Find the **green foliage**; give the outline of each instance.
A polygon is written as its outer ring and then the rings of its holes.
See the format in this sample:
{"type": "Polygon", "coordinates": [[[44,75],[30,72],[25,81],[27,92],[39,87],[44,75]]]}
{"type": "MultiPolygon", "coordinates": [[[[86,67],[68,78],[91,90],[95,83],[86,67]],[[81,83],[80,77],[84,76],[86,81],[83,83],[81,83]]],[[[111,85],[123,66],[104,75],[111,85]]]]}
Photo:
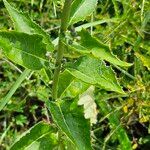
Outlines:
{"type": "Polygon", "coordinates": [[[96,58],[91,58],[86,56],[81,58],[70,67],[69,66],[68,70],[72,75],[81,80],[87,83],[94,85],[98,85],[103,88],[111,91],[115,91],[124,94],[123,90],[122,89],[119,85],[116,78],[114,73],[111,67],[106,66],[106,65],[103,61],[95,59],[96,58]]]}
{"type": "Polygon", "coordinates": [[[79,150],[91,150],[90,137],[90,126],[89,121],[84,118],[82,109],[78,107],[76,103],[72,103],[68,101],[64,102],[60,102],[62,101],[58,102],[50,102],[48,103],[48,107],[54,119],[54,120],[60,129],[69,137],[79,150]]]}
{"type": "MultiPolygon", "coordinates": [[[[115,133],[117,136],[119,140],[121,147],[122,150],[132,150],[131,143],[124,129],[120,123],[119,119],[119,115],[118,112],[113,112],[110,106],[104,101],[101,101],[97,103],[99,104],[101,111],[102,109],[102,112],[105,116],[109,114],[111,114],[108,117],[112,132],[115,130],[116,130],[115,133]],[[112,112],[114,113],[111,113],[112,112]]],[[[109,137],[110,138],[111,134],[110,137],[109,134],[105,141],[106,143],[109,137]]],[[[105,142],[104,145],[105,147],[105,142]]]]}
{"type": "Polygon", "coordinates": [[[47,50],[52,51],[53,51],[53,46],[50,40],[49,36],[41,27],[31,20],[31,19],[28,15],[18,11],[18,10],[14,8],[5,0],[4,1],[4,3],[7,10],[8,11],[11,18],[14,24],[14,27],[16,31],[22,32],[30,34],[38,34],[42,36],[43,36],[43,40],[46,45],[47,43],[47,50]]]}
{"type": "Polygon", "coordinates": [[[97,3],[97,0],[74,0],[71,6],[71,10],[70,15],[69,24],[73,24],[78,22],[84,20],[86,16],[91,15],[95,8],[97,3]]]}
{"type": "Polygon", "coordinates": [[[118,59],[115,55],[110,52],[109,47],[101,43],[92,37],[91,36],[87,31],[83,30],[80,32],[81,38],[81,45],[85,47],[87,49],[87,53],[89,54],[93,54],[91,55],[97,58],[101,58],[99,59],[105,60],[111,63],[119,66],[123,66],[127,67],[131,66],[131,64],[124,62],[118,59]]]}
{"type": "Polygon", "coordinates": [[[140,59],[143,63],[143,65],[147,67],[149,70],[150,68],[150,56],[148,55],[144,55],[137,53],[136,54],[136,55],[139,59],[140,57],[140,59]]]}
{"type": "Polygon", "coordinates": [[[13,86],[6,96],[0,100],[0,112],[9,101],[12,96],[16,91],[17,89],[26,77],[29,75],[30,71],[31,70],[26,69],[17,80],[14,84],[13,86]]]}
{"type": "Polygon", "coordinates": [[[22,150],[26,149],[29,150],[33,149],[38,150],[42,150],[53,149],[57,144],[56,135],[53,133],[51,133],[55,131],[54,130],[53,128],[49,126],[49,124],[42,122],[40,122],[34,126],[30,129],[24,133],[25,134],[21,136],[23,137],[21,137],[12,145],[10,149],[13,150],[22,150]]]}
{"type": "Polygon", "coordinates": [[[4,51],[5,55],[11,60],[18,64],[23,66],[29,69],[35,70],[39,70],[40,69],[44,66],[44,62],[47,61],[46,58],[46,50],[45,46],[42,42],[42,37],[38,35],[30,35],[23,33],[12,31],[10,32],[0,32],[0,42],[1,46],[0,46],[4,51]],[[31,61],[32,59],[32,63],[31,61]]]}
{"type": "Polygon", "coordinates": [[[150,54],[149,33],[150,16],[149,7],[149,3],[147,0],[139,1],[120,1],[114,0],[110,1],[86,0],[47,0],[36,1],[32,0],[12,1],[0,0],[0,84],[0,123],[0,149],[18,149],[56,150],[80,150],[119,149],[123,150],[140,149],[150,149],[149,144],[150,122],[150,107],[149,103],[150,95],[150,76],[149,71],[150,65],[149,58],[150,54]],[[29,130],[23,134],[22,134],[25,130],[29,130]],[[28,11],[28,14],[23,12],[28,11]],[[10,17],[11,21],[7,18],[10,17]]]}
{"type": "Polygon", "coordinates": [[[58,88],[59,86],[58,93],[58,97],[62,98],[65,97],[69,97],[73,98],[75,97],[87,89],[89,85],[83,82],[82,82],[74,77],[72,74],[70,74],[68,70],[66,70],[61,74],[60,75],[59,81],[58,86],[59,84],[58,88]]]}

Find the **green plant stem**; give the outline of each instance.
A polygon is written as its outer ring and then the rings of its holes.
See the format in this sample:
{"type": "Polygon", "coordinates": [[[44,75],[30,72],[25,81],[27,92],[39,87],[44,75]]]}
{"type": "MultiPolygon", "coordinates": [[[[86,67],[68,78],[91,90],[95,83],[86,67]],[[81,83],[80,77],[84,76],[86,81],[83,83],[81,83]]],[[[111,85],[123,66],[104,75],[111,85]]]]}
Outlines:
{"type": "Polygon", "coordinates": [[[69,20],[70,13],[72,0],[65,0],[64,6],[61,19],[61,24],[59,36],[58,48],[57,52],[56,65],[54,73],[53,83],[52,92],[52,96],[53,100],[56,100],[57,98],[57,92],[58,86],[59,76],[61,68],[61,62],[63,57],[64,49],[64,44],[63,44],[65,41],[65,33],[67,29],[69,20]]]}
{"type": "Polygon", "coordinates": [[[2,135],[1,134],[0,141],[0,146],[2,144],[3,140],[6,136],[6,135],[13,123],[11,122],[2,135]]]}
{"type": "Polygon", "coordinates": [[[112,65],[123,73],[130,78],[134,80],[136,78],[130,74],[126,71],[116,65],[112,65]]]}
{"type": "Polygon", "coordinates": [[[58,130],[58,134],[59,146],[59,150],[65,150],[64,147],[62,139],[62,131],[60,130],[58,130]]]}
{"type": "Polygon", "coordinates": [[[24,71],[17,80],[14,84],[11,89],[5,97],[0,100],[0,112],[9,101],[12,96],[20,85],[25,78],[29,75],[30,71],[29,69],[25,69],[24,71]]]}

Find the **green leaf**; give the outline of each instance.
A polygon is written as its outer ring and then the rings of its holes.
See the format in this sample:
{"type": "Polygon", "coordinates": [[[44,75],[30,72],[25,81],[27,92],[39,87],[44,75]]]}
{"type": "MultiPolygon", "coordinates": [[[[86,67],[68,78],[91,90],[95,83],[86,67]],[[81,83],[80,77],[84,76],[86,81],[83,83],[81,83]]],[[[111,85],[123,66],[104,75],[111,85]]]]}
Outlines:
{"type": "Polygon", "coordinates": [[[65,97],[69,97],[73,98],[85,91],[89,86],[89,85],[85,83],[80,80],[77,79],[66,70],[64,72],[60,74],[58,86],[58,97],[61,98],[65,97]]]}
{"type": "Polygon", "coordinates": [[[142,61],[144,66],[146,66],[150,71],[150,56],[137,53],[134,54],[142,61]]]}
{"type": "Polygon", "coordinates": [[[86,28],[97,26],[104,23],[112,23],[110,22],[115,23],[119,22],[118,21],[118,18],[113,18],[109,19],[106,19],[95,21],[90,22],[80,25],[76,27],[75,26],[75,31],[78,32],[84,29],[88,29],[86,28]]]}
{"type": "Polygon", "coordinates": [[[71,101],[59,101],[59,103],[50,102],[48,103],[48,107],[52,115],[55,122],[58,126],[70,139],[76,146],[79,150],[92,150],[90,140],[90,126],[89,121],[84,118],[83,114],[83,110],[75,104],[71,104],[71,101]]]}
{"type": "Polygon", "coordinates": [[[90,84],[97,85],[107,90],[112,91],[118,92],[123,94],[124,93],[122,89],[119,85],[117,80],[115,76],[115,74],[111,67],[106,66],[104,62],[103,61],[90,57],[86,56],[78,59],[72,66],[68,68],[68,70],[72,75],[81,80],[85,82],[90,84]]]}
{"type": "MultiPolygon", "coordinates": [[[[109,104],[105,101],[101,99],[102,100],[98,101],[98,105],[100,106],[101,112],[105,115],[103,116],[108,116],[109,123],[112,128],[112,133],[115,129],[115,133],[114,133],[117,137],[120,143],[121,147],[122,150],[132,150],[131,142],[130,141],[126,132],[120,123],[119,116],[118,112],[114,111],[112,114],[112,110],[113,111],[109,104]]],[[[108,136],[109,138],[111,137],[109,136],[108,136]]]]}
{"type": "Polygon", "coordinates": [[[44,122],[40,122],[34,126],[25,133],[11,146],[10,150],[33,150],[31,149],[36,150],[45,150],[52,149],[58,144],[56,138],[55,139],[54,129],[48,124],[44,122]]]}
{"type": "Polygon", "coordinates": [[[74,0],[72,4],[71,9],[69,23],[70,25],[78,22],[85,19],[85,17],[86,17],[92,14],[92,13],[96,7],[97,3],[97,0],[74,0]]]}
{"type": "Polygon", "coordinates": [[[124,62],[125,61],[122,61],[116,56],[111,52],[110,51],[108,46],[104,44],[97,40],[88,33],[87,31],[83,30],[80,32],[81,40],[81,44],[82,46],[77,45],[73,47],[73,50],[77,51],[84,54],[84,53],[87,54],[94,56],[95,58],[99,58],[103,60],[105,60],[113,64],[121,66],[128,67],[132,65],[132,64],[124,62]]]}
{"type": "Polygon", "coordinates": [[[35,70],[39,70],[43,67],[44,63],[44,62],[48,61],[44,58],[46,58],[46,51],[45,44],[42,43],[42,37],[39,35],[27,35],[29,34],[18,32],[12,31],[10,32],[0,32],[0,48],[2,48],[5,54],[8,58],[16,63],[25,67],[29,69],[35,70]]]}
{"type": "Polygon", "coordinates": [[[27,14],[20,12],[16,9],[11,6],[6,0],[3,0],[6,8],[9,13],[10,16],[14,24],[15,30],[20,32],[24,32],[30,34],[38,34],[42,36],[43,36],[43,41],[46,45],[47,43],[47,50],[49,51],[53,51],[54,49],[54,48],[51,42],[49,35],[37,24],[33,21],[31,19],[27,14]]]}
{"type": "Polygon", "coordinates": [[[11,88],[7,95],[3,98],[0,100],[0,112],[4,107],[9,101],[15,92],[18,88],[28,75],[29,75],[30,71],[29,69],[25,69],[24,71],[17,80],[11,88]]]}

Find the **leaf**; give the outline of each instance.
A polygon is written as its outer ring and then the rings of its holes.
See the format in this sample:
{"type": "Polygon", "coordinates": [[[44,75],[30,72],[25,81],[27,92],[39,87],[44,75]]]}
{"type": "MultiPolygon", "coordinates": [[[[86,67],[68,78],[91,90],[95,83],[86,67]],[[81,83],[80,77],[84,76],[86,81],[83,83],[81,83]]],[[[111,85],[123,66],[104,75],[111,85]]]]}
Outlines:
{"type": "Polygon", "coordinates": [[[79,46],[74,47],[78,52],[85,53],[89,54],[95,57],[95,58],[99,58],[103,60],[105,60],[113,64],[121,66],[128,67],[132,65],[131,63],[127,63],[123,61],[122,61],[116,56],[110,52],[109,47],[105,45],[99,41],[97,40],[88,33],[87,31],[83,30],[80,33],[81,39],[81,43],[82,47],[79,48],[79,46]]]}
{"type": "Polygon", "coordinates": [[[61,98],[65,97],[69,97],[73,98],[85,91],[89,86],[89,85],[77,79],[66,70],[61,74],[60,74],[58,86],[58,97],[61,98]]]}
{"type": "Polygon", "coordinates": [[[0,100],[0,112],[9,101],[15,92],[21,84],[25,78],[29,75],[30,71],[31,70],[25,69],[24,71],[17,80],[12,87],[6,96],[0,100]]]}
{"type": "Polygon", "coordinates": [[[45,150],[52,149],[58,144],[56,139],[55,138],[54,129],[48,124],[44,122],[40,122],[34,126],[26,132],[11,146],[10,150],[33,150],[31,149],[36,150],[45,150]]]}
{"type": "Polygon", "coordinates": [[[42,37],[39,35],[29,35],[25,33],[15,32],[16,31],[12,31],[10,32],[0,32],[0,48],[2,48],[6,56],[11,60],[16,63],[29,69],[35,70],[39,70],[43,67],[44,63],[44,62],[48,61],[45,58],[46,55],[46,51],[45,44],[42,43],[42,37]]]}
{"type": "MultiPolygon", "coordinates": [[[[108,116],[109,123],[112,128],[112,133],[114,129],[115,132],[116,133],[114,133],[117,137],[120,143],[121,147],[122,150],[132,150],[131,143],[126,132],[120,123],[119,116],[118,112],[114,111],[112,114],[112,110],[113,111],[109,104],[105,101],[104,100],[100,100],[99,102],[98,100],[98,106],[99,104],[102,113],[106,116],[108,116]]],[[[110,139],[110,136],[106,137],[108,138],[109,137],[110,139]]]]}
{"type": "Polygon", "coordinates": [[[118,21],[118,19],[116,18],[112,18],[110,19],[106,19],[95,21],[89,22],[78,26],[74,28],[76,32],[78,32],[84,29],[88,29],[87,28],[96,26],[104,23],[108,23],[112,22],[113,23],[117,23],[118,21]]]}
{"type": "Polygon", "coordinates": [[[70,25],[78,22],[85,19],[85,17],[86,17],[92,14],[92,13],[96,7],[97,3],[97,0],[74,0],[71,7],[70,17],[69,21],[70,19],[69,23],[70,25]]]}
{"type": "Polygon", "coordinates": [[[150,56],[137,53],[134,54],[142,61],[144,66],[146,66],[150,71],[150,56]]]}
{"type": "Polygon", "coordinates": [[[14,24],[15,30],[20,32],[24,32],[30,34],[38,34],[42,36],[43,36],[43,42],[46,44],[48,52],[49,51],[53,51],[54,49],[54,48],[51,42],[49,35],[37,24],[33,21],[31,19],[27,14],[20,12],[16,9],[11,6],[6,0],[3,0],[6,8],[9,13],[10,16],[14,24]]]}
{"type": "Polygon", "coordinates": [[[118,83],[117,78],[116,80],[115,74],[111,67],[106,66],[104,62],[100,60],[86,56],[80,58],[70,67],[68,67],[68,71],[74,76],[79,79],[85,82],[90,84],[99,86],[107,90],[112,91],[113,91],[124,94],[124,92],[118,83]]]}
{"type": "Polygon", "coordinates": [[[78,102],[78,105],[84,105],[84,115],[86,119],[90,119],[90,122],[94,124],[96,124],[97,120],[97,116],[98,112],[97,114],[96,104],[94,100],[94,90],[95,90],[94,86],[90,86],[82,95],[81,94],[78,102]]]}
{"type": "Polygon", "coordinates": [[[79,150],[92,150],[90,140],[90,126],[89,121],[84,118],[83,114],[83,110],[75,104],[71,104],[71,101],[61,101],[57,102],[48,102],[48,104],[47,104],[50,111],[55,122],[58,126],[70,139],[76,146],[79,150]]]}

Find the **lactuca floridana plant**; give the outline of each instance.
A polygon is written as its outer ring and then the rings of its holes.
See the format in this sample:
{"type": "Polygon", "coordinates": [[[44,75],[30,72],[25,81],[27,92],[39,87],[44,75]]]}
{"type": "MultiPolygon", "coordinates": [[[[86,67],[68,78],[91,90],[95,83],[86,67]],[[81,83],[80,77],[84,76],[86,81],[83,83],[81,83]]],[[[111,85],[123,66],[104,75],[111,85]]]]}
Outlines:
{"type": "MultiPolygon", "coordinates": [[[[24,67],[25,69],[21,76],[18,79],[8,94],[0,102],[0,110],[3,109],[23,80],[28,76],[31,71],[38,71],[40,74],[40,70],[48,69],[49,63],[54,63],[45,56],[48,51],[53,56],[52,54],[56,53],[55,63],[55,67],[51,68],[51,72],[54,72],[52,82],[52,88],[50,88],[52,95],[49,100],[46,101],[46,104],[58,129],[57,131],[53,127],[49,124],[42,122],[38,123],[12,145],[11,150],[29,149],[36,146],[38,149],[42,149],[46,146],[47,149],[54,149],[58,146],[62,147],[62,143],[60,141],[61,136],[57,136],[57,132],[61,134],[65,134],[71,143],[73,149],[86,150],[92,150],[92,145],[90,135],[90,123],[89,119],[85,119],[84,114],[83,106],[79,106],[78,103],[80,95],[87,91],[91,86],[109,91],[113,91],[121,94],[125,94],[116,77],[115,73],[111,67],[106,65],[106,62],[123,67],[130,67],[132,64],[122,61],[110,51],[109,47],[91,35],[87,30],[83,29],[77,33],[81,39],[79,42],[72,41],[70,45],[69,41],[65,33],[69,33],[69,27],[77,23],[86,19],[86,17],[91,15],[96,8],[97,0],[65,0],[61,18],[61,22],[58,40],[58,43],[54,46],[48,34],[27,15],[19,11],[12,6],[5,0],[3,1],[13,23],[15,31],[0,31],[0,47],[7,58],[13,62],[24,67]],[[73,60],[68,63],[62,63],[63,55],[64,57],[67,49],[69,54],[73,53],[77,56],[75,61],[73,60]]],[[[125,138],[126,143],[119,142],[125,144],[124,149],[131,149],[131,144],[122,128],[118,132],[118,134],[125,138]]],[[[70,143],[66,146],[69,150],[70,143]]]]}

